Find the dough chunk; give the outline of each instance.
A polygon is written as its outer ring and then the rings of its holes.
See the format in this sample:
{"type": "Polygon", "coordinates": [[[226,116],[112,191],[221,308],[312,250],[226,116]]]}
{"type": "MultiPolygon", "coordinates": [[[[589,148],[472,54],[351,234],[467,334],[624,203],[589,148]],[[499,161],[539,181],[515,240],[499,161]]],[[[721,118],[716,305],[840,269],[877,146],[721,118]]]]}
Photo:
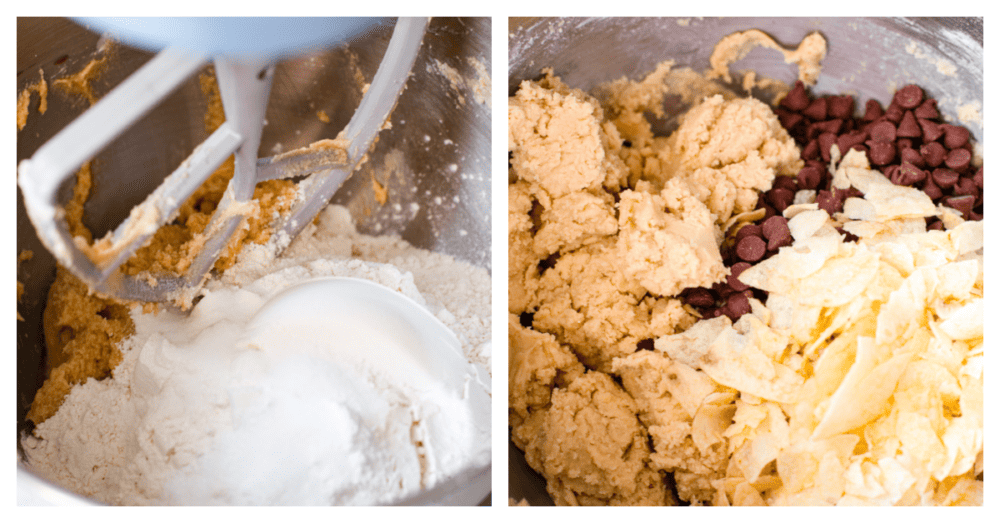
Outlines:
{"type": "Polygon", "coordinates": [[[535,253],[540,259],[559,252],[571,251],[603,237],[615,234],[619,230],[614,207],[614,198],[609,194],[602,191],[600,195],[587,192],[575,192],[554,200],[551,208],[543,210],[541,217],[541,226],[534,240],[535,253]]]}
{"type": "Polygon", "coordinates": [[[608,238],[561,256],[553,267],[542,273],[534,306],[533,328],[554,334],[561,342],[569,345],[585,365],[592,369],[610,371],[611,359],[635,352],[638,342],[655,337],[661,332],[673,332],[684,329],[695,321],[677,299],[648,296],[646,291],[636,280],[626,277],[619,269],[619,254],[614,240],[608,238]]]}
{"type": "Polygon", "coordinates": [[[605,145],[620,147],[621,141],[613,125],[606,125],[600,105],[594,98],[577,89],[570,89],[549,72],[540,82],[524,81],[515,95],[509,99],[508,120],[508,148],[512,155],[511,163],[518,177],[538,187],[543,194],[536,195],[544,207],[549,207],[551,199],[589,188],[597,189],[608,180],[611,185],[616,185],[627,175],[624,165],[618,156],[606,154],[605,145]]]}
{"type": "Polygon", "coordinates": [[[714,218],[706,206],[693,195],[685,183],[678,179],[671,179],[659,195],[641,191],[622,191],[619,204],[619,234],[617,238],[617,249],[623,272],[627,277],[636,279],[650,293],[663,296],[672,296],[689,287],[706,287],[723,280],[728,274],[721,257],[714,218]]]}
{"type": "Polygon", "coordinates": [[[541,258],[534,254],[533,225],[531,215],[533,204],[527,183],[519,182],[508,186],[508,309],[510,313],[519,314],[527,309],[537,290],[539,274],[538,265],[541,258]]]}
{"type": "Polygon", "coordinates": [[[553,390],[551,407],[532,415],[528,422],[514,430],[514,443],[523,448],[529,465],[543,474],[547,480],[547,490],[558,505],[655,505],[674,504],[661,475],[649,466],[648,435],[636,416],[636,403],[606,373],[588,372],[565,387],[553,390]]]}
{"type": "Polygon", "coordinates": [[[757,200],[757,192],[769,191],[776,175],[794,175],[804,166],[794,141],[782,127],[774,112],[766,104],[754,99],[737,99],[726,101],[719,94],[708,98],[684,115],[679,129],[668,138],[666,145],[658,154],[662,171],[658,174],[661,182],[677,177],[686,179],[697,197],[707,205],[721,225],[733,215],[752,210],[757,200]]]}
{"type": "Polygon", "coordinates": [[[711,482],[724,477],[728,463],[727,440],[722,435],[731,422],[736,409],[733,401],[735,394],[727,393],[706,374],[674,360],[657,351],[641,351],[614,361],[613,370],[621,376],[624,388],[636,402],[639,416],[643,425],[648,428],[653,444],[652,463],[655,468],[672,474],[680,499],[695,504],[710,503],[716,492],[711,482]]]}
{"type": "Polygon", "coordinates": [[[553,387],[565,386],[584,373],[584,367],[569,349],[559,344],[554,336],[529,329],[521,326],[517,317],[509,314],[508,331],[509,363],[509,410],[510,426],[517,427],[533,412],[549,407],[553,387]]]}

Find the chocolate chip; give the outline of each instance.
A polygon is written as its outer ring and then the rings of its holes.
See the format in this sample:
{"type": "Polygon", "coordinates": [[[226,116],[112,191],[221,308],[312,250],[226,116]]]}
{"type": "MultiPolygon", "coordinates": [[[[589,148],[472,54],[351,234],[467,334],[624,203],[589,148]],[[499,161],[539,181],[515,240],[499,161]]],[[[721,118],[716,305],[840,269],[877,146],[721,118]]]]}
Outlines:
{"type": "Polygon", "coordinates": [[[818,141],[812,138],[802,150],[801,155],[803,159],[809,160],[817,158],[820,154],[818,141]]]}
{"type": "Polygon", "coordinates": [[[795,111],[801,111],[807,107],[810,103],[808,94],[806,93],[804,85],[801,81],[796,81],[796,83],[786,96],[782,99],[779,105],[788,109],[795,111]]]}
{"type": "Polygon", "coordinates": [[[903,87],[896,92],[894,96],[893,101],[897,103],[904,109],[913,109],[918,107],[923,100],[924,92],[918,85],[910,84],[903,87]]]}
{"type": "Polygon", "coordinates": [[[897,137],[912,138],[917,138],[922,136],[923,132],[915,117],[911,111],[906,111],[903,116],[897,127],[897,137]]]}
{"type": "Polygon", "coordinates": [[[825,120],[827,117],[827,98],[819,98],[812,101],[802,112],[802,114],[814,120],[825,120]]]}
{"type": "Polygon", "coordinates": [[[959,174],[949,169],[939,168],[933,171],[931,175],[935,184],[939,187],[945,189],[950,188],[959,180],[959,174]]]}
{"type": "Polygon", "coordinates": [[[779,187],[766,192],[766,201],[775,209],[776,213],[782,213],[794,200],[795,192],[791,190],[779,187]]]}
{"type": "Polygon", "coordinates": [[[780,188],[789,190],[794,192],[798,190],[798,186],[795,177],[789,176],[779,175],[775,177],[775,179],[772,188],[780,188]]]}
{"type": "Polygon", "coordinates": [[[738,279],[738,278],[741,273],[752,266],[746,262],[739,262],[730,267],[731,273],[727,278],[727,284],[734,290],[738,292],[742,292],[750,288],[749,287],[738,279]]]}
{"type": "Polygon", "coordinates": [[[891,122],[887,120],[884,120],[871,124],[868,128],[869,135],[873,141],[877,142],[890,143],[896,141],[896,126],[891,122]]]}
{"type": "Polygon", "coordinates": [[[899,175],[899,163],[887,166],[882,169],[882,174],[891,181],[896,179],[899,175]]]}
{"type": "Polygon", "coordinates": [[[962,147],[968,142],[970,135],[969,131],[963,127],[949,124],[942,124],[941,126],[944,132],[944,145],[950,149],[956,149],[962,147]]]}
{"type": "Polygon", "coordinates": [[[910,163],[918,167],[923,168],[925,165],[925,160],[919,152],[911,148],[907,148],[900,151],[900,159],[901,163],[906,162],[910,163]]]}
{"type": "Polygon", "coordinates": [[[920,153],[929,167],[937,167],[946,159],[947,152],[943,145],[937,142],[930,142],[921,146],[920,153]]]}
{"type": "Polygon", "coordinates": [[[944,230],[944,226],[943,222],[939,220],[936,220],[932,222],[927,226],[927,230],[944,230]]]}
{"type": "Polygon", "coordinates": [[[736,293],[729,296],[723,311],[732,321],[735,321],[745,314],[751,312],[751,307],[747,296],[741,293],[736,293]]]}
{"type": "Polygon", "coordinates": [[[810,139],[817,137],[824,133],[830,133],[835,134],[840,133],[843,125],[843,120],[837,119],[833,119],[820,122],[815,122],[809,126],[807,133],[810,139]]]}
{"type": "Polygon", "coordinates": [[[829,96],[827,99],[827,113],[831,118],[846,119],[853,117],[854,107],[854,98],[849,95],[844,95],[842,96],[829,96]]]}
{"type": "Polygon", "coordinates": [[[967,220],[971,218],[971,214],[975,199],[975,197],[970,195],[964,195],[960,196],[953,196],[944,198],[943,203],[947,206],[959,210],[962,214],[963,218],[967,220]]]}
{"type": "Polygon", "coordinates": [[[942,189],[935,184],[932,177],[927,177],[922,187],[923,192],[925,192],[931,200],[936,200],[942,197],[943,195],[942,189]]]}
{"type": "Polygon", "coordinates": [[[927,119],[934,119],[939,118],[940,114],[936,105],[937,101],[933,98],[929,98],[924,100],[920,106],[914,110],[914,114],[919,120],[920,118],[927,119]]]}
{"type": "Polygon", "coordinates": [[[821,156],[825,162],[830,162],[830,149],[833,144],[836,143],[837,135],[831,132],[827,132],[820,135],[817,139],[819,146],[821,156]]]}
{"type": "Polygon", "coordinates": [[[890,164],[895,159],[896,153],[895,147],[892,143],[876,142],[869,140],[867,144],[869,148],[869,158],[872,164],[879,166],[890,164]]]}
{"type": "Polygon", "coordinates": [[[767,250],[774,251],[783,246],[791,245],[792,241],[791,235],[787,223],[787,219],[782,216],[774,216],[763,222],[762,227],[763,235],[768,241],[767,250]]]}
{"type": "Polygon", "coordinates": [[[981,189],[983,188],[983,167],[980,167],[973,176],[973,180],[977,187],[981,189]]]}
{"type": "Polygon", "coordinates": [[[817,194],[816,201],[819,209],[825,210],[831,216],[836,213],[841,212],[843,204],[844,203],[834,196],[830,191],[822,190],[817,194]]]}
{"type": "Polygon", "coordinates": [[[823,172],[819,169],[813,166],[807,165],[800,170],[796,177],[799,188],[807,190],[815,190],[819,185],[823,176],[823,172]]]}
{"type": "Polygon", "coordinates": [[[898,177],[894,182],[900,185],[910,186],[922,181],[927,177],[926,172],[913,164],[908,162],[903,162],[900,166],[898,177]]]}
{"type": "Polygon", "coordinates": [[[878,101],[874,100],[867,100],[865,108],[865,112],[862,119],[869,122],[877,120],[884,115],[884,111],[878,101]]]}
{"type": "Polygon", "coordinates": [[[896,143],[898,151],[907,148],[914,148],[914,140],[910,138],[898,138],[896,143]]]}
{"type": "Polygon", "coordinates": [[[735,241],[738,242],[744,238],[748,236],[762,236],[762,230],[761,226],[756,224],[750,223],[740,228],[737,232],[735,236],[735,241]]]}
{"type": "Polygon", "coordinates": [[[953,188],[953,195],[957,196],[968,195],[975,197],[979,197],[979,190],[972,178],[961,177],[953,188]]]}
{"type": "Polygon", "coordinates": [[[845,230],[841,227],[836,227],[835,230],[840,234],[844,235],[844,242],[858,242],[859,237],[845,230]]]}
{"type": "Polygon", "coordinates": [[[699,308],[706,308],[714,306],[715,302],[715,297],[709,289],[701,288],[688,288],[682,294],[682,298],[683,302],[691,306],[699,308]]]}
{"type": "Polygon", "coordinates": [[[964,170],[969,166],[971,159],[971,154],[968,150],[959,148],[961,149],[952,149],[945,158],[945,165],[954,170],[960,171],[964,170]]]}
{"type": "Polygon", "coordinates": [[[766,251],[766,245],[763,239],[756,236],[748,236],[738,241],[736,248],[736,254],[741,260],[749,262],[755,262],[761,259],[766,251]]]}
{"type": "Polygon", "coordinates": [[[800,123],[804,121],[804,117],[800,114],[791,111],[779,110],[778,115],[781,125],[787,130],[792,129],[800,123]]]}
{"type": "Polygon", "coordinates": [[[844,154],[852,148],[863,143],[866,137],[864,132],[860,131],[850,131],[840,135],[837,140],[838,147],[842,154],[844,154]]]}
{"type": "Polygon", "coordinates": [[[926,142],[933,142],[937,140],[942,136],[944,132],[940,124],[927,119],[918,118],[918,124],[921,128],[922,134],[922,139],[926,142]]]}
{"type": "Polygon", "coordinates": [[[899,124],[903,117],[904,109],[899,106],[900,105],[894,103],[890,103],[884,115],[886,119],[896,124],[899,124]]]}

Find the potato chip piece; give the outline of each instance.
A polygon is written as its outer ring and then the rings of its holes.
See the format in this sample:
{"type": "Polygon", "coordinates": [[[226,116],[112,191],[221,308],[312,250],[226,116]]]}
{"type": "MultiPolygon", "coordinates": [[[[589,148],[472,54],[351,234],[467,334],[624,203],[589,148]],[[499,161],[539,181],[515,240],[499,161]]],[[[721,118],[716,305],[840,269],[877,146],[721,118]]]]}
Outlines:
{"type": "Polygon", "coordinates": [[[747,269],[741,273],[738,280],[749,286],[790,296],[794,294],[800,280],[807,278],[822,268],[825,263],[839,253],[841,242],[840,237],[830,236],[811,236],[795,243],[792,247],[781,249],[777,255],[747,269]]]}
{"type": "Polygon", "coordinates": [[[905,331],[913,324],[919,322],[923,323],[924,310],[930,298],[933,294],[937,281],[937,273],[932,269],[923,268],[916,270],[905,279],[902,286],[891,293],[888,300],[882,308],[878,317],[875,338],[875,343],[879,345],[889,345],[902,336],[905,331]]]}
{"type": "Polygon", "coordinates": [[[942,331],[953,339],[958,340],[965,340],[983,337],[984,308],[983,299],[977,298],[962,307],[939,325],[942,331]]]}
{"type": "Polygon", "coordinates": [[[692,327],[685,331],[677,334],[662,336],[654,340],[654,348],[667,354],[672,358],[691,367],[697,368],[699,361],[709,349],[709,345],[726,329],[730,328],[731,322],[725,315],[714,318],[697,322],[692,327]]]}
{"type": "MultiPolygon", "coordinates": [[[[807,278],[800,280],[791,293],[804,305],[835,306],[843,305],[861,294],[872,281],[878,270],[878,255],[864,248],[857,248],[852,255],[828,259],[820,269],[807,278]]],[[[743,277],[749,269],[741,275],[740,280],[744,282],[743,277]]]]}
{"type": "Polygon", "coordinates": [[[792,236],[795,241],[801,241],[814,235],[825,224],[829,221],[829,214],[823,210],[804,210],[790,218],[788,222],[789,229],[792,236]]]}
{"type": "Polygon", "coordinates": [[[983,248],[983,221],[967,221],[948,231],[947,236],[956,250],[958,255],[969,253],[983,248]]]}
{"type": "Polygon", "coordinates": [[[936,268],[938,283],[935,290],[936,298],[943,300],[951,299],[966,300],[972,298],[972,292],[980,271],[979,261],[975,260],[965,260],[946,264],[936,268]]]}
{"type": "Polygon", "coordinates": [[[813,332],[816,328],[822,308],[818,306],[805,305],[778,293],[773,293],[768,296],[766,307],[772,311],[772,317],[769,324],[772,328],[786,332],[795,343],[806,343],[813,340],[813,332]]]}
{"type": "MultiPolygon", "coordinates": [[[[900,218],[925,217],[938,215],[936,207],[927,194],[916,188],[891,184],[874,183],[865,191],[865,200],[871,203],[875,210],[876,220],[885,221],[900,218]]],[[[845,214],[847,210],[847,202],[845,202],[845,214]]]]}
{"type": "Polygon", "coordinates": [[[946,230],[950,230],[956,227],[965,221],[962,217],[961,211],[941,204],[940,203],[937,207],[938,214],[946,230]]]}
{"type": "Polygon", "coordinates": [[[879,254],[880,261],[889,265],[896,269],[904,278],[913,272],[915,263],[913,254],[905,245],[894,242],[887,241],[875,243],[869,246],[871,250],[879,254]]]}
{"type": "Polygon", "coordinates": [[[770,359],[757,345],[759,339],[749,335],[742,335],[732,328],[728,326],[710,346],[708,351],[699,362],[699,368],[719,383],[778,403],[790,403],[796,400],[803,378],[787,367],[770,359]]]}
{"type": "MultiPolygon", "coordinates": [[[[782,214],[784,217],[790,219],[803,212],[814,211],[818,209],[818,204],[812,201],[807,202],[802,202],[794,203],[785,208],[782,214]]],[[[798,191],[801,192],[814,192],[812,191],[798,191]]]]}
{"type": "Polygon", "coordinates": [[[875,205],[865,199],[854,197],[850,197],[845,200],[842,213],[847,217],[853,220],[857,220],[873,222],[877,221],[877,213],[875,205]]]}
{"type": "Polygon", "coordinates": [[[874,338],[858,337],[855,360],[843,381],[831,398],[829,407],[812,435],[812,439],[824,439],[850,430],[862,425],[883,414],[890,408],[888,401],[892,395],[898,381],[911,357],[908,353],[895,356],[882,363],[878,362],[881,351],[875,347],[874,338]]]}
{"type": "Polygon", "coordinates": [[[694,416],[691,428],[691,435],[694,445],[700,452],[705,453],[713,445],[726,442],[722,434],[732,423],[733,416],[736,410],[736,405],[731,404],[736,395],[728,394],[731,399],[723,403],[710,402],[707,397],[694,416]]]}

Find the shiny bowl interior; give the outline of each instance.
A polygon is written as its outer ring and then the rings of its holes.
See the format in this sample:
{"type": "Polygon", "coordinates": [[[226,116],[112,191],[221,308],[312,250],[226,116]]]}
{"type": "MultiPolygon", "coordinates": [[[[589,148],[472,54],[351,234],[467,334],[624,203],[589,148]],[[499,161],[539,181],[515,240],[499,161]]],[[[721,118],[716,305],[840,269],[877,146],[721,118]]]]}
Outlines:
{"type": "MultiPolygon", "coordinates": [[[[466,79],[480,78],[473,61],[481,62],[488,74],[491,66],[491,26],[489,18],[433,18],[408,84],[391,117],[391,127],[381,133],[367,163],[343,185],[332,201],[348,207],[360,232],[368,234],[394,234],[419,247],[447,254],[491,270],[490,129],[489,77],[485,79],[486,101],[478,102],[469,83],[454,83],[441,72],[450,68],[466,79]],[[371,180],[375,177],[390,192],[387,205],[377,203],[371,180]]],[[[344,46],[309,52],[284,60],[277,65],[259,156],[268,156],[326,138],[334,138],[349,120],[362,95],[356,72],[370,83],[391,37],[391,22],[382,31],[370,32],[344,46]],[[317,117],[321,109],[330,118],[328,124],[317,117]]],[[[206,103],[194,76],[96,157],[92,194],[85,207],[85,224],[99,237],[119,224],[205,137],[203,119],[206,103]]],[[[17,324],[17,425],[19,434],[28,429],[24,416],[45,376],[42,318],[47,292],[55,273],[55,261],[38,240],[18,192],[17,249],[34,251],[34,258],[19,264],[18,279],[26,288],[17,310],[26,320],[17,324]]],[[[77,72],[93,58],[101,56],[102,36],[64,18],[17,18],[17,93],[38,79],[41,68],[47,81],[77,72]]],[[[17,162],[30,157],[36,149],[85,110],[87,104],[50,88],[47,113],[38,115],[36,94],[26,127],[17,134],[17,162]]],[[[106,70],[92,83],[98,96],[107,92],[152,57],[152,53],[114,44],[106,70]]],[[[424,503],[448,501],[471,505],[489,498],[490,476],[489,469],[471,472],[424,503]]],[[[38,492],[60,492],[19,465],[19,482],[38,492]]],[[[73,496],[63,496],[59,501],[82,501],[73,496]]],[[[66,183],[64,194],[68,198],[73,183],[66,183]]]]}
{"type": "MultiPolygon", "coordinates": [[[[956,119],[959,106],[978,101],[981,115],[983,96],[983,19],[958,18],[691,18],[580,18],[562,19],[540,18],[512,18],[509,24],[508,95],[514,95],[521,81],[539,78],[543,67],[549,67],[571,87],[589,91],[601,83],[620,78],[640,79],[663,60],[674,59],[677,65],[703,71],[709,68],[709,57],[717,41],[731,33],[755,28],[765,31],[786,48],[794,48],[807,34],[818,30],[828,41],[828,51],[819,80],[812,89],[815,94],[853,94],[861,103],[872,98],[887,106],[896,88],[915,82],[938,100],[943,117],[956,119]],[[954,74],[948,74],[947,64],[955,66],[954,74]]],[[[545,480],[528,466],[521,451],[509,443],[509,495],[516,500],[526,499],[532,505],[552,505],[552,501],[545,491],[545,480]]],[[[798,74],[794,65],[786,64],[774,50],[756,49],[730,67],[732,71],[754,70],[761,76],[792,83],[798,74]]],[[[964,123],[978,143],[983,140],[982,118],[964,123]]],[[[669,125],[658,130],[669,133],[669,125]]]]}

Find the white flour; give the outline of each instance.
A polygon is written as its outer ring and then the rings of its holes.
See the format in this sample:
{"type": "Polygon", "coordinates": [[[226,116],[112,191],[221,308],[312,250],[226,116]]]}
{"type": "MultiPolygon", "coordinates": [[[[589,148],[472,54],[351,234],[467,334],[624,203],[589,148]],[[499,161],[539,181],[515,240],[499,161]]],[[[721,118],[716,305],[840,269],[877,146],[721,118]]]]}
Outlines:
{"type": "Polygon", "coordinates": [[[109,504],[368,504],[392,502],[438,481],[471,463],[484,464],[490,460],[489,413],[473,410],[468,400],[438,390],[415,392],[418,382],[386,375],[379,368],[353,367],[343,358],[320,357],[298,346],[280,350],[244,350],[237,341],[247,333],[247,321],[272,294],[296,282],[324,276],[346,276],[370,280],[398,291],[422,304],[457,335],[467,360],[477,367],[487,388],[491,366],[490,333],[490,279],[487,271],[444,256],[415,248],[398,239],[361,236],[355,232],[346,209],[329,206],[316,226],[309,226],[278,260],[263,245],[250,248],[220,282],[213,282],[189,317],[164,312],[154,316],[133,312],[137,333],[122,344],[124,358],[111,379],[77,385],[56,414],[22,440],[29,465],[39,474],[74,491],[109,504]]]}

